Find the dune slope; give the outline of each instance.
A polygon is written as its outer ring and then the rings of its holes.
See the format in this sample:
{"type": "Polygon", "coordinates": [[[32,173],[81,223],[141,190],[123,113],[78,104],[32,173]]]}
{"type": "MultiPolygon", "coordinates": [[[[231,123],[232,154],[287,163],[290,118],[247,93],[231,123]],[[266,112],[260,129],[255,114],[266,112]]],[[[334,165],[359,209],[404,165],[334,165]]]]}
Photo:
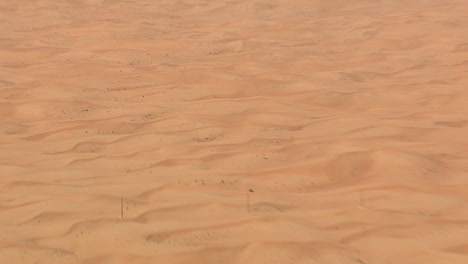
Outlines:
{"type": "Polygon", "coordinates": [[[108,263],[241,264],[325,263],[329,264],[468,263],[468,39],[468,5],[467,1],[369,0],[255,0],[251,1],[163,0],[48,0],[0,1],[0,263],[61,263],[104,264],[108,263]]]}

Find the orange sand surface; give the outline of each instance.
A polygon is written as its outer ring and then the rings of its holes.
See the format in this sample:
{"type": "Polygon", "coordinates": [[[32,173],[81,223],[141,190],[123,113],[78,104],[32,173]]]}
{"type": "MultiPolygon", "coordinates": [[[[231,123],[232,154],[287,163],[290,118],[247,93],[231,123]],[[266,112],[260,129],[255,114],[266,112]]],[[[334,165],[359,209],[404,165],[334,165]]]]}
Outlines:
{"type": "Polygon", "coordinates": [[[417,0],[159,0],[0,0],[0,263],[61,264],[154,263],[173,264],[464,264],[468,263],[468,4],[466,0],[429,1],[417,0]]]}

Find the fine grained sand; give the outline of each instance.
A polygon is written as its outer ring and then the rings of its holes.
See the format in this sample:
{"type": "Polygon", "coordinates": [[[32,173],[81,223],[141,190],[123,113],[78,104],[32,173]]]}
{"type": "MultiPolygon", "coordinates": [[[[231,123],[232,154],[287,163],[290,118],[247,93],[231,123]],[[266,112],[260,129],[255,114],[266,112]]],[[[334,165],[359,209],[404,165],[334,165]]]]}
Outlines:
{"type": "Polygon", "coordinates": [[[0,263],[83,263],[88,264],[117,263],[284,264],[288,263],[367,264],[435,263],[468,264],[468,1],[366,0],[274,0],[234,1],[41,0],[18,1],[0,0],[0,263]]]}

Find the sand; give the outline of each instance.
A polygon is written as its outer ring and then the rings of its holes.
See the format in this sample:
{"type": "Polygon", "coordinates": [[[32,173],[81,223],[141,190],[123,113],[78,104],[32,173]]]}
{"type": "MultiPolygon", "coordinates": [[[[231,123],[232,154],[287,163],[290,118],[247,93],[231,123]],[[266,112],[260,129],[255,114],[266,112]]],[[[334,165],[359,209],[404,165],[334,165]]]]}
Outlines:
{"type": "Polygon", "coordinates": [[[0,0],[0,263],[89,264],[123,263],[208,264],[310,264],[399,264],[403,263],[468,264],[468,5],[467,1],[367,0],[258,0],[250,1],[48,0],[12,1],[0,0]]]}

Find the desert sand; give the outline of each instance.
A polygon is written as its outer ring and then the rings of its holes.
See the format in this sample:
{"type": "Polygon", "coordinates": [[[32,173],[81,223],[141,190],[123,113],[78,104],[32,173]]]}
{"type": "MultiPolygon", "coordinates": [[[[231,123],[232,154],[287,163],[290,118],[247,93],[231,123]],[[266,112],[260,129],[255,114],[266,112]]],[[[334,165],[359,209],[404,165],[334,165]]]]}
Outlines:
{"type": "Polygon", "coordinates": [[[89,264],[125,263],[206,264],[390,264],[413,263],[436,264],[467,264],[468,260],[468,1],[368,0],[256,0],[252,1],[162,0],[42,0],[18,1],[0,0],[0,263],[89,264]]]}

